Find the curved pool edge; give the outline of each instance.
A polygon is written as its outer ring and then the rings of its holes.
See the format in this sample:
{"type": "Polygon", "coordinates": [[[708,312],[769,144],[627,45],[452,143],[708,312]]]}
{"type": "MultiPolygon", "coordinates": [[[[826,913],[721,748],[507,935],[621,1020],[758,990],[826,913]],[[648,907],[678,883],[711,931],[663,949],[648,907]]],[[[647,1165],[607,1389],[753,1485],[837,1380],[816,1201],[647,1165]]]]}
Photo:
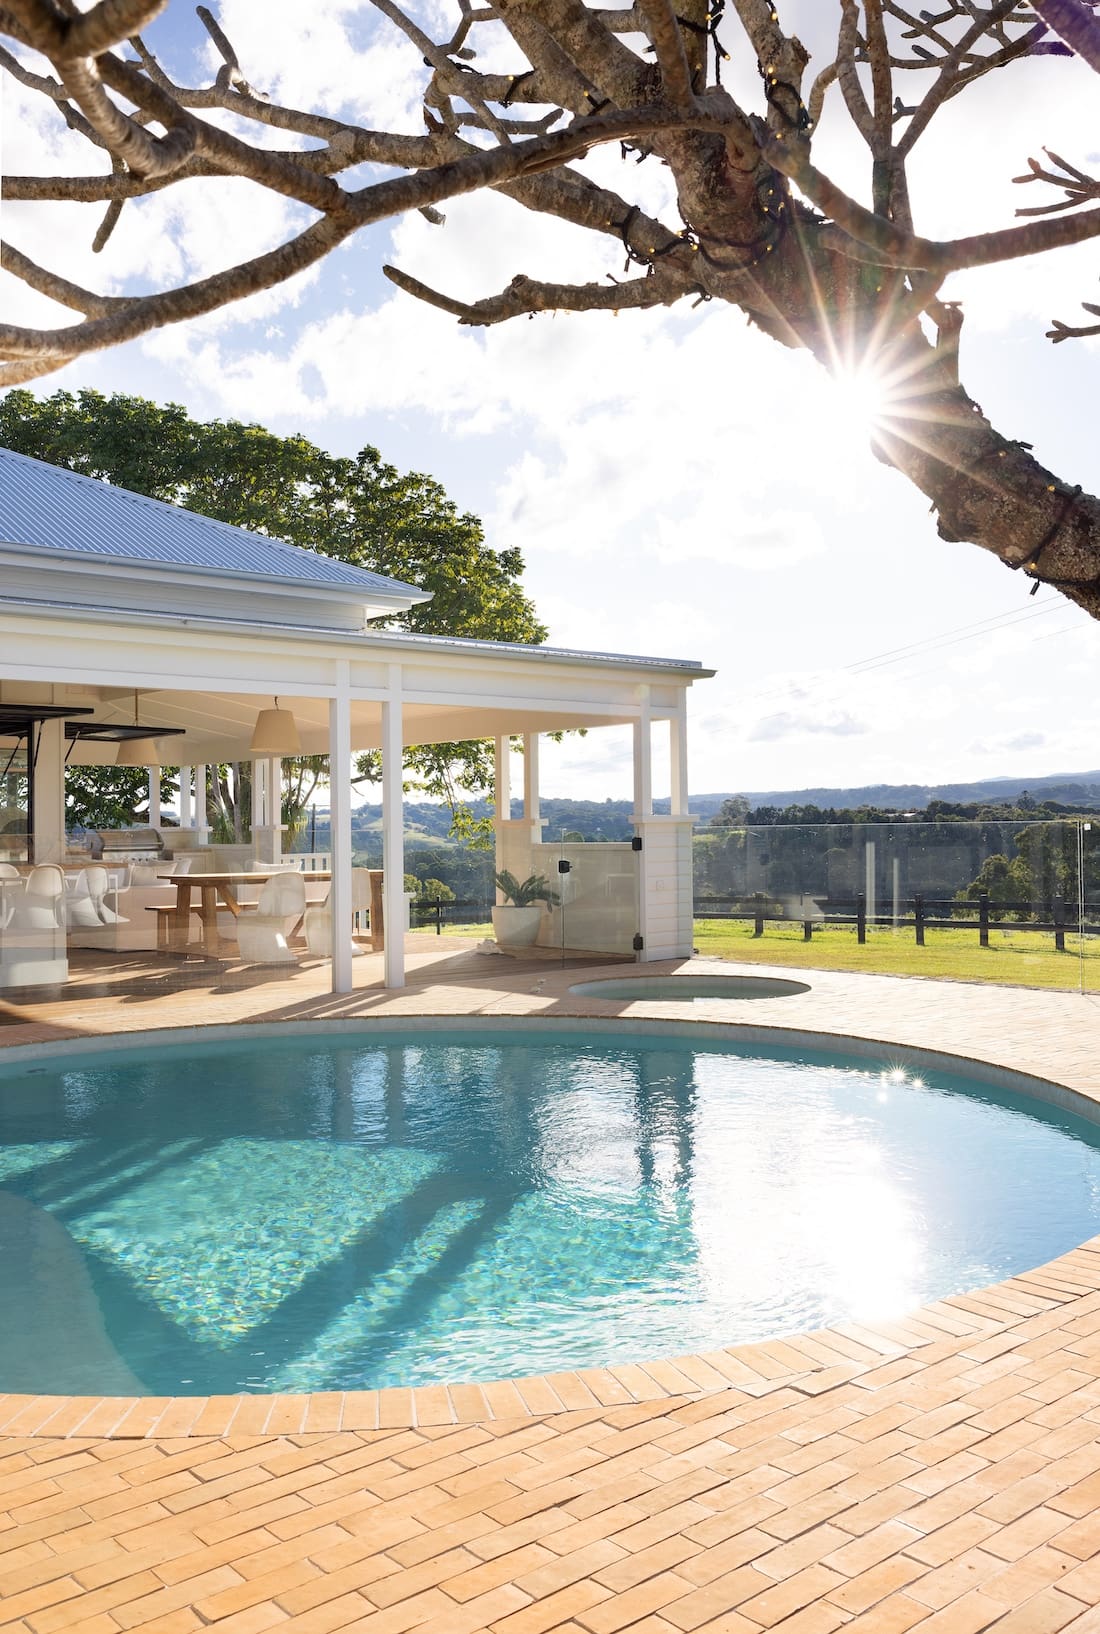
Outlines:
{"type": "MultiPolygon", "coordinates": [[[[1012,1333],[1037,1322],[1043,1332],[1057,1324],[1057,1313],[1083,1299],[1100,1309],[1100,1238],[1094,1238],[1034,1270],[918,1308],[898,1321],[872,1325],[848,1324],[690,1356],[507,1380],[357,1392],[217,1397],[125,1398],[8,1395],[0,1398],[0,1438],[153,1439],[240,1437],[418,1428],[534,1418],[580,1410],[590,1412],[666,1400],[671,1404],[730,1390],[757,1397],[791,1388],[809,1398],[861,1378],[869,1388],[881,1381],[884,1366],[911,1372],[974,1348],[974,1362],[1012,1346],[1012,1333]]],[[[900,1066],[919,1062],[951,1068],[961,1063],[986,1082],[1096,1117],[1100,1088],[1060,1081],[1055,1064],[1049,1077],[1005,1066],[966,1049],[940,1050],[863,1032],[651,1015],[608,1016],[559,1006],[553,1015],[410,1010],[378,1015],[143,1028],[120,1034],[84,1034],[29,1044],[2,1044],[0,1059],[41,1059],[79,1052],[117,1051],[217,1037],[400,1031],[414,1023],[436,1031],[464,1031],[492,1023],[503,1031],[562,1030],[585,1026],[597,1032],[631,1031],[841,1049],[854,1056],[890,1053],[900,1066]]]]}
{"type": "Polygon", "coordinates": [[[492,1381],[363,1391],[211,1397],[96,1397],[12,1395],[0,1397],[0,1439],[167,1440],[278,1436],[441,1428],[466,1424],[501,1423],[667,1402],[669,1407],[731,1391],[756,1399],[791,1390],[811,1398],[847,1384],[872,1390],[882,1384],[885,1368],[901,1377],[961,1354],[979,1364],[1053,1326],[1050,1316],[1085,1300],[1093,1312],[1100,1303],[1100,1238],[1096,1237],[1039,1267],[995,1284],[942,1298],[887,1323],[848,1323],[703,1353],[597,1368],[492,1381]]]}

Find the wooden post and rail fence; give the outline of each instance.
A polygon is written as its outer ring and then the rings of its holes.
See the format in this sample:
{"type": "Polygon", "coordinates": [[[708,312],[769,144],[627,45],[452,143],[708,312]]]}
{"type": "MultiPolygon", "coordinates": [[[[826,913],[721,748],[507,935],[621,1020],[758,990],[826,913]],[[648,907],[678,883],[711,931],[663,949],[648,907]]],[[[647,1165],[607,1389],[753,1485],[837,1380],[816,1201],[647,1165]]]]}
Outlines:
{"type": "Polygon", "coordinates": [[[1095,922],[1081,921],[1076,903],[1069,907],[1063,894],[1052,897],[1050,918],[1036,917],[1031,903],[993,903],[986,893],[966,903],[956,898],[932,899],[918,893],[908,900],[905,913],[895,916],[892,910],[869,917],[864,892],[851,898],[830,900],[824,908],[818,908],[802,917],[788,911],[776,911],[773,902],[762,892],[746,897],[696,896],[695,917],[752,921],[754,939],[764,936],[766,924],[802,924],[804,942],[811,942],[815,927],[854,925],[858,945],[866,944],[868,929],[913,929],[916,946],[925,947],[925,932],[928,927],[977,932],[980,947],[989,947],[991,925],[998,930],[1028,931],[1052,934],[1056,951],[1065,951],[1066,932],[1081,936],[1100,935],[1100,909],[1095,922]]]}

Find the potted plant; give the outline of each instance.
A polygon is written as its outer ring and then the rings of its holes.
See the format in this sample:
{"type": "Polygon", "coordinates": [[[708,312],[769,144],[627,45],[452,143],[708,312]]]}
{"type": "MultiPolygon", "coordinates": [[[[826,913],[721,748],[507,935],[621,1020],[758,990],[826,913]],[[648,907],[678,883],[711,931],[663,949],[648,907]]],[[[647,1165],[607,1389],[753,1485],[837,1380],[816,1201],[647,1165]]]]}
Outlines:
{"type": "Polygon", "coordinates": [[[558,894],[553,889],[544,875],[532,875],[520,882],[511,872],[504,870],[495,875],[495,884],[505,899],[505,903],[492,908],[492,920],[496,942],[503,947],[524,947],[533,945],[537,938],[541,916],[560,900],[558,894]]]}

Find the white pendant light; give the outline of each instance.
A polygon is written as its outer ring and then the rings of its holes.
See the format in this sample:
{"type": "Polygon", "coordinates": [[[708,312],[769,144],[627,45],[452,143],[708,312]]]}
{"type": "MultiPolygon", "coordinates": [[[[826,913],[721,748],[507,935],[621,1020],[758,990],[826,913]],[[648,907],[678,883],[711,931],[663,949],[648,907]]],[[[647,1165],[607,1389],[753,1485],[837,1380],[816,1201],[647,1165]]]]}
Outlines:
{"type": "MultiPolygon", "coordinates": [[[[121,740],[115,758],[115,765],[134,768],[158,764],[158,749],[155,741],[151,735],[147,737],[131,737],[121,740]]],[[[134,689],[133,724],[135,728],[139,726],[138,707],[138,691],[134,689]]]]}
{"type": "Polygon", "coordinates": [[[301,754],[301,743],[296,721],[291,711],[279,707],[278,696],[274,700],[274,708],[259,711],[250,744],[252,754],[268,756],[291,756],[301,754]]]}
{"type": "Polygon", "coordinates": [[[121,742],[116,755],[115,764],[124,767],[143,767],[160,765],[157,741],[149,736],[144,738],[129,738],[121,742]]]}

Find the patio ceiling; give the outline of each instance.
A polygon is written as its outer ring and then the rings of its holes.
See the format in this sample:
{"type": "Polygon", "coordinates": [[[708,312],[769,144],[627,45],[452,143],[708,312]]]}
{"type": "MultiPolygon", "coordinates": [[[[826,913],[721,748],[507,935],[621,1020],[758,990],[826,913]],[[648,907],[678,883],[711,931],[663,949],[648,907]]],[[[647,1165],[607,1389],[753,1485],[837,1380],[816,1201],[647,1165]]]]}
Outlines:
{"type": "MultiPolygon", "coordinates": [[[[259,709],[270,705],[271,698],[255,694],[196,691],[141,690],[139,703],[144,735],[151,735],[150,727],[162,726],[167,737],[161,752],[166,764],[214,763],[249,758],[251,737],[259,709]]],[[[632,719],[630,713],[608,712],[606,707],[536,708],[522,701],[490,707],[448,706],[406,698],[402,703],[405,746],[471,738],[622,724],[632,719]]],[[[82,732],[70,753],[70,763],[92,765],[114,762],[118,742],[86,735],[94,725],[132,735],[133,691],[105,687],[79,689],[80,704],[74,695],[73,714],[91,705],[95,714],[82,720],[82,732]]],[[[280,706],[294,713],[305,755],[329,753],[329,705],[328,698],[279,695],[280,706]]],[[[352,746],[357,751],[381,747],[381,702],[356,698],[351,704],[352,746]]]]}

